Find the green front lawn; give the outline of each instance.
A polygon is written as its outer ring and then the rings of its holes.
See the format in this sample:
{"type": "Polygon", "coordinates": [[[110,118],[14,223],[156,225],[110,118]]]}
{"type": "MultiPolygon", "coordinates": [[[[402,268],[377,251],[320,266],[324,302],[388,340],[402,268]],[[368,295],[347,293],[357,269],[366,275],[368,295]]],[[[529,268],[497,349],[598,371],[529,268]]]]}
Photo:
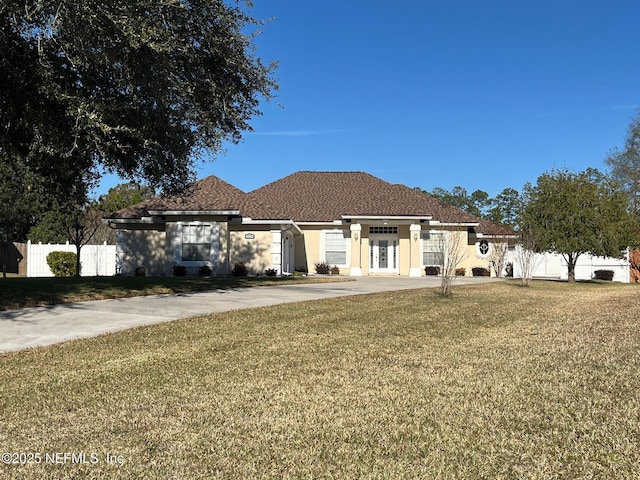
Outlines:
{"type": "Polygon", "coordinates": [[[120,298],[136,296],[190,292],[243,287],[333,281],[348,280],[344,277],[195,277],[139,277],[115,276],[113,277],[47,278],[0,278],[0,310],[12,309],[82,301],[120,298]]]}
{"type": "Polygon", "coordinates": [[[1,478],[131,478],[202,479],[288,478],[623,479],[640,478],[640,312],[638,285],[539,283],[528,289],[507,282],[457,287],[453,298],[442,298],[427,289],[348,297],[225,313],[167,323],[54,346],[0,356],[0,451],[45,453],[84,452],[88,463],[78,464],[59,456],[60,464],[0,465],[1,478]],[[121,455],[122,465],[106,463],[106,455],[121,455]],[[99,461],[90,464],[92,452],[99,461]]]}

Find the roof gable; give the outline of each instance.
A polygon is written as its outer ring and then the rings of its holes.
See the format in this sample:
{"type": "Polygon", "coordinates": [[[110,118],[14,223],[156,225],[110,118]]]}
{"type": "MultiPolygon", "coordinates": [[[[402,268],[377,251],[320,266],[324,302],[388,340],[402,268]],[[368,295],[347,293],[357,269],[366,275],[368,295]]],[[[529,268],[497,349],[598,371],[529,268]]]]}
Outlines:
{"type": "Polygon", "coordinates": [[[224,211],[238,211],[241,215],[256,218],[272,218],[285,219],[284,214],[276,209],[255,200],[250,200],[245,192],[226,182],[217,177],[212,175],[196,182],[181,195],[169,196],[158,196],[114,213],[108,218],[115,219],[135,219],[150,216],[150,212],[159,211],[183,211],[187,212],[224,211]]]}

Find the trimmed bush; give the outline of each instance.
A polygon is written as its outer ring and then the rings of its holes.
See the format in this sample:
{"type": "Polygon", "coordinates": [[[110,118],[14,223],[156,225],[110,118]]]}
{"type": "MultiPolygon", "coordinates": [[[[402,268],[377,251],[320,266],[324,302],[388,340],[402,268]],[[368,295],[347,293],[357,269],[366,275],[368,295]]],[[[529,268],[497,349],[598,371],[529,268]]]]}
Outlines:
{"type": "Polygon", "coordinates": [[[315,270],[317,274],[320,274],[327,275],[331,273],[331,269],[330,265],[325,262],[318,262],[320,263],[315,263],[315,270]]]}
{"type": "Polygon", "coordinates": [[[594,278],[598,280],[612,281],[614,276],[614,271],[610,270],[598,270],[594,271],[594,278]]]}
{"type": "Polygon", "coordinates": [[[340,268],[335,265],[332,267],[331,267],[330,271],[332,275],[340,275],[340,268]]]}
{"type": "Polygon", "coordinates": [[[243,277],[248,275],[248,269],[244,262],[236,262],[233,267],[231,271],[232,275],[236,277],[243,277]]]}
{"type": "Polygon", "coordinates": [[[273,268],[270,268],[265,270],[265,275],[269,277],[273,277],[277,276],[277,270],[273,268]]]}
{"type": "Polygon", "coordinates": [[[182,265],[174,265],[173,268],[173,272],[174,276],[181,277],[187,276],[186,275],[186,267],[182,265]]]}
{"type": "Polygon", "coordinates": [[[490,276],[490,272],[487,268],[481,267],[473,267],[472,270],[472,275],[475,277],[486,276],[490,276]]]}
{"type": "Polygon", "coordinates": [[[204,266],[199,267],[198,274],[201,277],[207,277],[211,276],[212,272],[211,268],[207,265],[202,265],[204,266]]]}
{"type": "Polygon", "coordinates": [[[134,271],[134,275],[138,277],[141,276],[146,276],[146,271],[145,267],[141,266],[138,266],[134,271]]]}
{"type": "Polygon", "coordinates": [[[456,268],[455,273],[456,276],[464,276],[466,275],[466,271],[465,268],[461,267],[462,268],[456,268]]]}
{"type": "Polygon", "coordinates": [[[440,267],[438,266],[426,266],[425,269],[425,274],[428,276],[436,276],[440,274],[440,267]]]}
{"type": "Polygon", "coordinates": [[[76,275],[76,265],[77,257],[76,253],[70,252],[55,251],[48,254],[46,260],[51,271],[55,277],[70,277],[76,275]]]}

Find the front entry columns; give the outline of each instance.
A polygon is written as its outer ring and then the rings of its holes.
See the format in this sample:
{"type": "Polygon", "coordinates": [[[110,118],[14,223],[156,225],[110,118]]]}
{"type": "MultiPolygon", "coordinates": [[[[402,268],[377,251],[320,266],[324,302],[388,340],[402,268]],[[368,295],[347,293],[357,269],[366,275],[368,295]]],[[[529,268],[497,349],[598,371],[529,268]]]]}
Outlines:
{"type": "Polygon", "coordinates": [[[350,276],[362,276],[361,257],[361,251],[362,239],[361,235],[362,231],[362,224],[350,224],[351,248],[351,259],[350,276]]]}
{"type": "Polygon", "coordinates": [[[421,232],[421,224],[410,224],[410,264],[409,277],[422,277],[421,264],[421,250],[420,246],[421,232]]]}

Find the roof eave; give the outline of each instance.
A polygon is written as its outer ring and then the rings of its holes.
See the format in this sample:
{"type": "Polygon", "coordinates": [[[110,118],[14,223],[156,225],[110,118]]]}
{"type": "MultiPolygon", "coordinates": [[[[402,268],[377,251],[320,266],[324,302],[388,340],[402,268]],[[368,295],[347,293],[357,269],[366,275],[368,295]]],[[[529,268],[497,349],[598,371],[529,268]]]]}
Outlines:
{"type": "Polygon", "coordinates": [[[422,221],[430,221],[433,217],[430,215],[342,215],[341,218],[348,220],[401,220],[422,221]]]}
{"type": "Polygon", "coordinates": [[[188,216],[193,215],[206,216],[236,216],[240,215],[240,210],[148,210],[149,214],[153,216],[188,216]]]}
{"type": "Polygon", "coordinates": [[[301,236],[303,233],[299,226],[293,220],[289,219],[253,219],[250,217],[242,217],[242,225],[280,225],[283,230],[287,228],[283,228],[284,225],[291,225],[301,236]]]}
{"type": "Polygon", "coordinates": [[[119,223],[124,224],[141,223],[145,224],[164,223],[155,217],[145,216],[144,217],[124,218],[115,218],[107,217],[102,219],[103,222],[110,224],[112,223],[117,224],[119,223]]]}
{"type": "Polygon", "coordinates": [[[476,238],[483,239],[498,239],[502,238],[509,239],[517,239],[519,235],[515,234],[490,234],[476,233],[476,238]]]}
{"type": "Polygon", "coordinates": [[[475,227],[479,226],[479,222],[440,222],[436,220],[430,220],[428,225],[435,226],[449,226],[454,227],[458,226],[471,227],[475,227]]]}
{"type": "Polygon", "coordinates": [[[161,225],[165,223],[162,220],[155,217],[143,216],[145,217],[127,218],[103,218],[102,222],[107,224],[111,228],[120,229],[125,228],[130,225],[161,225]]]}

